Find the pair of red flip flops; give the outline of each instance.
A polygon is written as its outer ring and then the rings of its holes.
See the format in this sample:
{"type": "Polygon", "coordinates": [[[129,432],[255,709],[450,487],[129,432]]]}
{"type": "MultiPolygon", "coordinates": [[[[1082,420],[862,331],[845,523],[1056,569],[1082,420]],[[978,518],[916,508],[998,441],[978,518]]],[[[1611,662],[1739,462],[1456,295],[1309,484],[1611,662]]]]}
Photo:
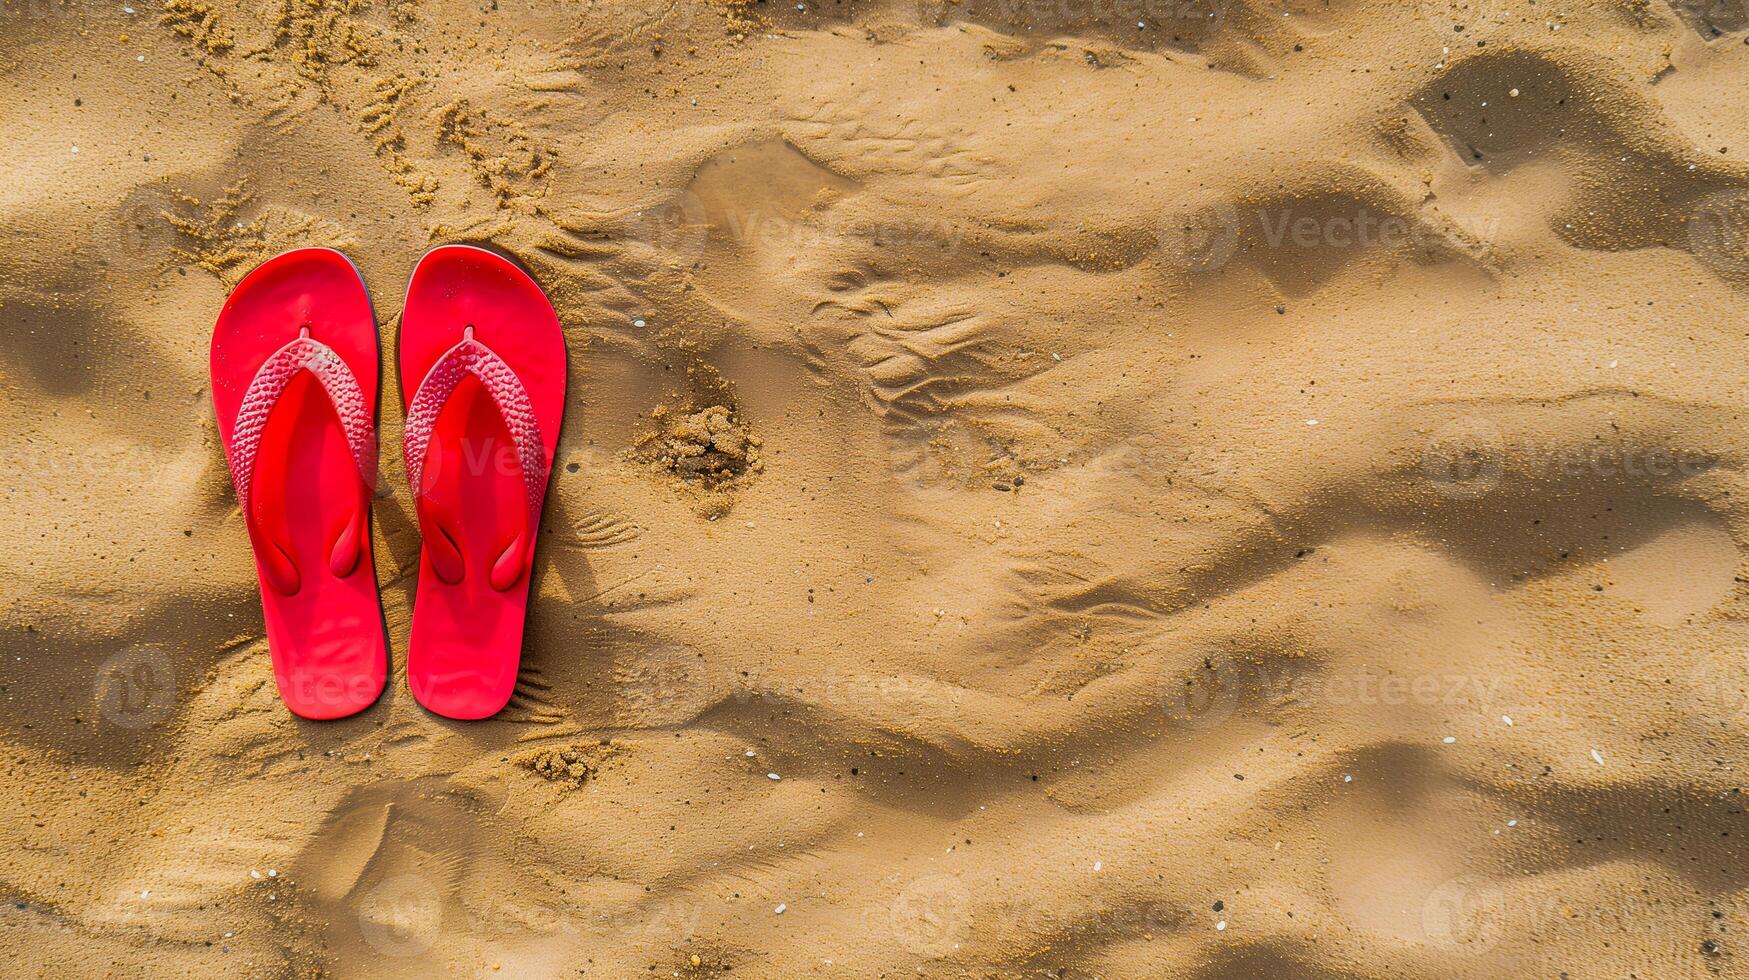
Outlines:
{"type": "MultiPolygon", "coordinates": [[[[386,636],[371,551],[369,512],[377,470],[378,338],[371,302],[360,274],[345,256],[331,249],[305,248],[279,255],[254,270],[233,290],[217,320],[210,349],[213,399],[224,448],[258,566],[268,645],[281,697],[294,713],[313,720],[344,717],[368,708],[382,692],[387,672],[386,636]]],[[[515,685],[540,516],[565,408],[566,347],[556,313],[537,283],[497,253],[469,246],[444,246],[426,253],[413,272],[402,314],[398,363],[406,420],[403,452],[424,545],[407,657],[409,688],[426,709],[458,720],[488,717],[506,705],[515,685]]]]}

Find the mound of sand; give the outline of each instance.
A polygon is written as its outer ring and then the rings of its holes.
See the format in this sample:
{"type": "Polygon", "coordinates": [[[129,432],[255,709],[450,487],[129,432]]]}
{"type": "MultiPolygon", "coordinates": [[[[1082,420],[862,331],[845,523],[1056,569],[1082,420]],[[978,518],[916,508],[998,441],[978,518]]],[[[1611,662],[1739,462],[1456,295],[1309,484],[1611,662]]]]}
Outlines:
{"type": "Polygon", "coordinates": [[[1154,3],[304,0],[141,4],[6,0],[0,376],[5,463],[0,679],[0,931],[13,975],[977,977],[1730,977],[1749,971],[1749,824],[1742,793],[1749,728],[1749,326],[1749,18],[1740,2],[1230,0],[1154,3]],[[543,536],[520,687],[502,717],[472,725],[427,716],[408,697],[401,669],[420,543],[398,457],[399,393],[385,391],[375,551],[398,675],[377,707],[342,723],[303,723],[278,703],[264,646],[254,570],[208,407],[206,338],[228,288],[265,256],[304,244],[344,248],[372,285],[388,359],[412,262],[432,244],[459,240],[510,253],[549,289],[569,336],[572,396],[543,536]]]}

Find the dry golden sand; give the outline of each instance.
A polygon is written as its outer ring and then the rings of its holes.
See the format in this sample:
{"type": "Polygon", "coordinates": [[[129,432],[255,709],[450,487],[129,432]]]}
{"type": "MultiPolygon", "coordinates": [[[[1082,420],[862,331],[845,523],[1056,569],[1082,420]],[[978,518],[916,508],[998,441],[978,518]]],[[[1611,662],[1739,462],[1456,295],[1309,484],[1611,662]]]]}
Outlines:
{"type": "Polygon", "coordinates": [[[0,532],[0,946],[9,976],[1688,977],[1748,976],[1749,516],[1749,10],[1741,0],[1116,0],[749,3],[382,0],[2,0],[0,422],[6,481],[0,532]],[[343,247],[366,275],[390,353],[406,276],[423,249],[453,241],[489,244],[521,260],[553,296],[571,344],[571,403],[547,515],[519,693],[496,720],[453,724],[420,711],[399,678],[419,545],[399,468],[399,398],[389,378],[375,550],[397,673],[380,704],[351,721],[305,723],[282,708],[268,668],[251,559],[210,416],[205,345],[225,292],[260,259],[295,245],[343,247]]]}

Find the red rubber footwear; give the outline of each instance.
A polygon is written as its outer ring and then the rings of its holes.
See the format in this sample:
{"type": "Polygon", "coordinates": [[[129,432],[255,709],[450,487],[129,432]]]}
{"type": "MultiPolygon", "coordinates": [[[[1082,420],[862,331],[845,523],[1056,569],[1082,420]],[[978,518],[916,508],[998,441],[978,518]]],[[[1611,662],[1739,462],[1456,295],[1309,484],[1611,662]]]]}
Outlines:
{"type": "Polygon", "coordinates": [[[565,408],[567,347],[555,312],[536,282],[507,259],[481,248],[453,244],[428,251],[413,272],[402,317],[399,359],[406,420],[404,453],[424,543],[408,653],[408,683],[417,701],[435,713],[457,719],[482,719],[507,704],[517,679],[532,566],[543,503],[565,408]]]}
{"type": "Polygon", "coordinates": [[[311,719],[351,716],[373,704],[387,678],[385,633],[371,552],[368,507],[378,459],[374,422],[379,375],[376,325],[364,282],[346,257],[332,249],[306,248],[280,254],[253,270],[229,295],[213,331],[210,360],[213,400],[222,442],[256,559],[269,651],[281,697],[292,712],[311,719]]]}

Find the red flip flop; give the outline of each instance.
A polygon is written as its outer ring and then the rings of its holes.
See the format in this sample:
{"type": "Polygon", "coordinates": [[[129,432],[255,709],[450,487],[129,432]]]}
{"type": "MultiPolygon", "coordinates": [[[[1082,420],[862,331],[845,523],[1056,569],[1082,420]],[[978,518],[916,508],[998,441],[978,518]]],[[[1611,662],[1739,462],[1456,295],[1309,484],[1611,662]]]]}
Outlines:
{"type": "Polygon", "coordinates": [[[328,248],[304,248],[281,254],[253,270],[230,294],[215,324],[210,357],[213,402],[228,465],[256,558],[269,651],[281,697],[292,712],[310,719],[331,719],[356,714],[375,702],[386,679],[386,646],[369,533],[370,492],[378,463],[374,421],[379,377],[377,331],[369,298],[359,273],[344,255],[328,248]]]}
{"type": "Polygon", "coordinates": [[[434,713],[457,719],[480,719],[494,714],[509,701],[518,673],[530,579],[544,497],[565,408],[566,346],[557,316],[543,291],[525,272],[495,252],[455,244],[428,251],[413,272],[402,317],[399,360],[406,419],[404,453],[424,544],[408,654],[408,680],[416,700],[434,713]]]}

